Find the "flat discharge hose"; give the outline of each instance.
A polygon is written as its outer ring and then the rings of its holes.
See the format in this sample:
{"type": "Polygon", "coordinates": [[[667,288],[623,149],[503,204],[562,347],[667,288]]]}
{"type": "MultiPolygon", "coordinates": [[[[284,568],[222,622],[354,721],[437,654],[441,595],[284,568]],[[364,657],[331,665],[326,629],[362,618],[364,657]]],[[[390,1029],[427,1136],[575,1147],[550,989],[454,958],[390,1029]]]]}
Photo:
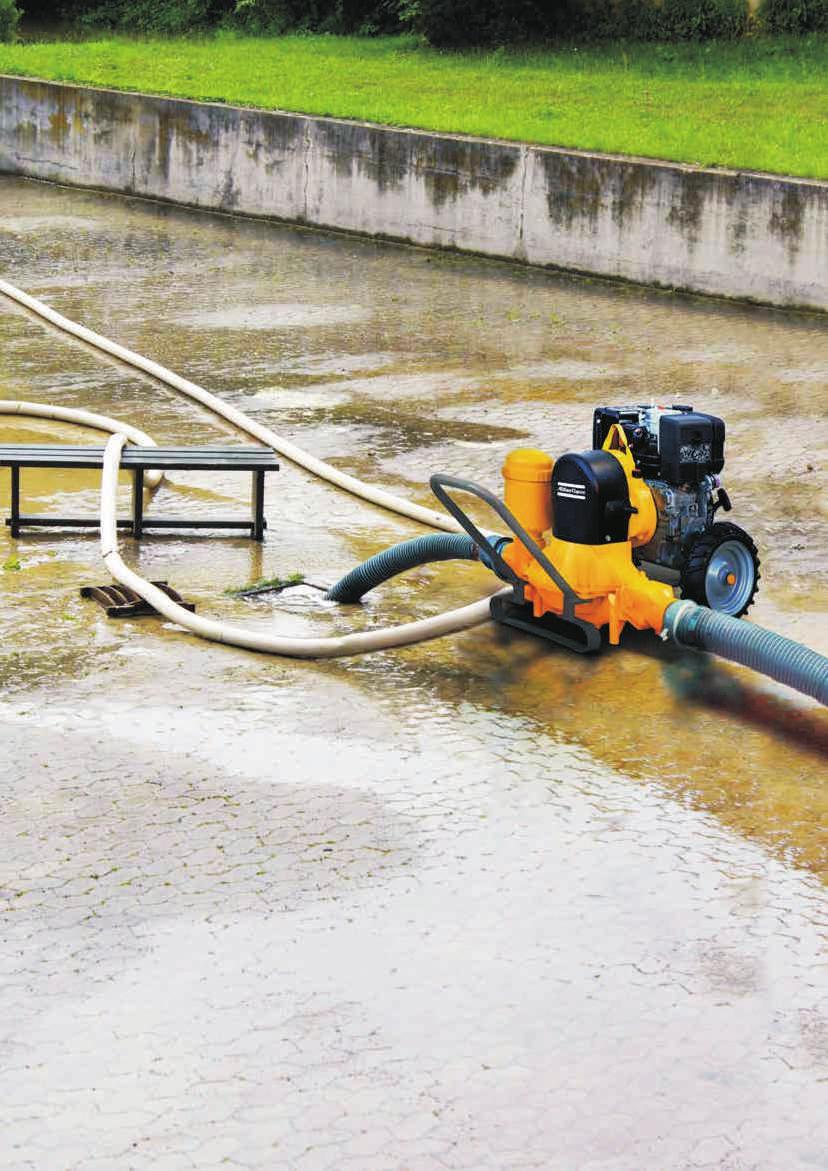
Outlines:
{"type": "Polygon", "coordinates": [[[690,601],[678,601],[667,607],[664,619],[664,629],[678,645],[707,651],[748,667],[828,705],[828,658],[810,648],[750,622],[709,609],[690,601]]]}
{"type": "Polygon", "coordinates": [[[166,618],[204,639],[286,657],[313,659],[341,657],[383,650],[415,644],[480,625],[491,620],[490,597],[434,617],[405,624],[396,627],[325,638],[294,638],[255,631],[195,615],[178,605],[159,589],[126,566],[119,553],[117,537],[117,492],[120,457],[127,438],[121,434],[114,434],[107,442],[104,453],[100,510],[101,552],[105,564],[114,579],[133,590],[166,618]]]}
{"type": "Polygon", "coordinates": [[[167,385],[206,407],[222,418],[318,477],[351,494],[396,514],[407,517],[432,528],[457,533],[462,529],[452,517],[406,500],[382,488],[368,484],[317,458],[203,388],[160,365],[72,321],[4,280],[0,279],[0,293],[67,334],[72,336],[167,385]]]}
{"type": "MultiPolygon", "coordinates": [[[[12,413],[59,419],[113,432],[105,451],[101,495],[101,545],[104,561],[114,579],[130,587],[165,617],[200,637],[267,653],[310,659],[346,656],[410,645],[483,624],[491,620],[490,597],[435,617],[390,628],[336,637],[299,639],[260,633],[195,615],[172,602],[168,596],[126,566],[118,552],[115,502],[120,453],[127,439],[146,446],[156,446],[153,440],[138,429],[86,410],[10,401],[6,405],[12,413]]],[[[53,326],[194,399],[230,423],[321,478],[365,500],[436,529],[458,534],[461,528],[454,519],[367,484],[310,455],[198,385],[72,321],[7,282],[0,279],[0,292],[53,326]]],[[[157,486],[163,473],[154,472],[146,481],[157,486]]]]}
{"type": "MultiPolygon", "coordinates": [[[[112,434],[123,433],[129,441],[139,446],[152,447],[158,446],[151,437],[137,427],[100,414],[82,409],[30,402],[23,400],[0,400],[0,415],[12,415],[68,422],[112,434]]],[[[160,470],[152,470],[145,473],[144,484],[152,490],[158,487],[164,478],[164,472],[160,470]]]]}

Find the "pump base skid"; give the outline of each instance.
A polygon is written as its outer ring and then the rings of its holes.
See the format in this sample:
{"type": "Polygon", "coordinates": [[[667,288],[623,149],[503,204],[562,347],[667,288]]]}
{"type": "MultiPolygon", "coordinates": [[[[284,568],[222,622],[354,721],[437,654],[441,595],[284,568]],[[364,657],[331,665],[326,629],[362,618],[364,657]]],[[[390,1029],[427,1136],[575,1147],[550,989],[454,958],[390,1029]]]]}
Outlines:
{"type": "Polygon", "coordinates": [[[577,653],[587,654],[600,650],[602,643],[601,632],[596,626],[584,620],[567,618],[552,612],[547,612],[538,618],[534,617],[531,604],[517,602],[507,596],[497,596],[492,599],[490,606],[491,614],[494,621],[538,636],[577,653]]]}

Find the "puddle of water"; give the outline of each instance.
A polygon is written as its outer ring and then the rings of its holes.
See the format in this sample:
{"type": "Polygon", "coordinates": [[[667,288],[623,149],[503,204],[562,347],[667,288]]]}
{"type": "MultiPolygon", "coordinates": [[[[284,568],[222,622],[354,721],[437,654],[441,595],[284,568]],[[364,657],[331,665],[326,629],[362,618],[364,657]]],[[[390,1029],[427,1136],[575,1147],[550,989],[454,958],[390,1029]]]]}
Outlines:
{"type": "MultiPolygon", "coordinates": [[[[4,1089],[15,1127],[25,1128],[26,1067],[42,1068],[64,1164],[95,1114],[84,1075],[58,1100],[60,1080],[80,1042],[125,1025],[116,1002],[142,1004],[144,1041],[126,1039],[102,1076],[109,1098],[126,1075],[142,1108],[152,1096],[141,1053],[170,1054],[162,1073],[176,1126],[191,1095],[175,1079],[183,1069],[194,1084],[213,1069],[203,1047],[233,989],[232,1035],[249,1048],[245,1076],[270,1078],[250,1014],[272,1031],[274,1062],[299,1054],[296,1077],[307,1104],[323,1107],[314,1078],[342,1039],[343,1094],[370,1120],[377,1114],[357,1080],[382,1083],[384,1118],[437,1128],[422,1165],[453,1149],[456,1168],[548,1166],[550,1150],[567,1166],[615,1166],[622,1133],[627,1166],[805,1166],[825,1150],[823,924],[828,876],[828,720],[815,706],[743,671],[671,652],[642,635],[590,662],[493,627],[370,659],[315,664],[269,660],[196,641],[153,619],[113,622],[77,592],[102,579],[95,533],[0,533],[0,566],[14,554],[22,568],[0,571],[0,750],[5,754],[3,867],[10,956],[23,955],[27,982],[4,1089]],[[181,974],[174,1012],[158,994],[159,972],[181,974]],[[392,1055],[393,1067],[365,1054],[366,1035],[392,1055]],[[37,1003],[54,991],[56,1006],[40,1030],[37,1003]],[[713,1135],[731,1135],[732,1147],[706,1151],[713,1135]]],[[[728,422],[727,469],[737,520],[759,540],[764,570],[756,620],[826,651],[823,402],[828,353],[824,321],[614,288],[504,266],[205,216],[2,179],[3,216],[48,222],[48,234],[2,238],[0,261],[12,280],[89,325],[201,382],[336,465],[428,504],[431,471],[458,472],[498,489],[504,452],[528,442],[553,452],[589,447],[594,405],[662,397],[714,411],[728,422]]],[[[439,565],[414,572],[343,612],[304,589],[244,602],[224,590],[295,571],[330,581],[375,550],[414,534],[416,527],[330,490],[288,464],[267,482],[268,542],[185,534],[122,540],[124,556],[147,577],[168,579],[203,612],[265,629],[316,635],[383,625],[470,602],[491,584],[480,566],[439,565]]],[[[243,441],[200,408],[49,333],[0,305],[0,394],[87,407],[138,423],[161,444],[243,441]]],[[[171,514],[246,511],[247,477],[178,474],[148,506],[171,514]]],[[[39,510],[96,511],[95,475],[28,471],[23,492],[39,510]]],[[[73,441],[75,429],[0,417],[4,441],[73,441]]],[[[414,1148],[392,1145],[386,1165],[403,1166],[414,1148]]],[[[100,1134],[97,1155],[114,1158],[114,1139],[100,1134]]],[[[223,1116],[215,1088],[203,1092],[214,1117],[223,1116]]],[[[307,1148],[299,1106],[285,1108],[307,1148]]],[[[163,1121],[148,1127],[159,1145],[170,1136],[163,1121]]],[[[0,472],[0,509],[8,506],[8,478],[0,472]]],[[[248,1156],[259,1131],[247,1124],[248,1156]]]]}
{"type": "Polygon", "coordinates": [[[454,373],[423,373],[407,374],[395,373],[391,374],[377,374],[370,377],[354,378],[325,384],[328,389],[347,391],[351,396],[373,400],[380,403],[395,404],[407,398],[421,399],[430,404],[445,393],[450,394],[462,393],[463,389],[470,385],[471,380],[454,373]]]}
{"type": "Polygon", "coordinates": [[[393,354],[388,353],[344,354],[334,353],[314,356],[306,355],[292,361],[284,362],[281,368],[286,372],[294,373],[302,377],[335,377],[342,374],[369,373],[394,364],[399,359],[393,354]]]}
{"type": "Polygon", "coordinates": [[[258,389],[255,394],[244,399],[243,409],[247,412],[248,408],[275,408],[281,411],[289,411],[293,410],[301,412],[316,411],[325,408],[338,406],[347,402],[349,397],[346,391],[304,387],[300,389],[290,389],[280,386],[258,389]]]}
{"type": "Polygon", "coordinates": [[[221,329],[269,331],[274,332],[286,329],[300,329],[345,324],[354,324],[365,320],[369,314],[363,307],[356,305],[314,305],[286,303],[282,304],[247,306],[233,306],[211,311],[196,311],[179,315],[177,321],[182,325],[215,330],[221,329]]]}
{"type": "Polygon", "coordinates": [[[100,227],[99,221],[92,217],[66,215],[4,215],[0,223],[0,232],[25,235],[33,233],[42,234],[46,232],[88,232],[97,234],[100,227]]]}
{"type": "Polygon", "coordinates": [[[819,384],[824,391],[828,386],[828,365],[824,364],[808,368],[787,370],[782,372],[779,377],[783,383],[801,384],[814,383],[819,384]]]}
{"type": "Polygon", "coordinates": [[[501,377],[518,380],[534,380],[539,379],[555,381],[560,380],[574,382],[613,379],[618,372],[604,366],[576,359],[561,359],[556,361],[541,362],[533,364],[517,365],[501,377]]]}
{"type": "Polygon", "coordinates": [[[719,342],[714,342],[710,345],[696,349],[681,349],[677,351],[675,356],[679,361],[694,364],[709,364],[719,366],[736,365],[755,362],[758,356],[756,349],[748,345],[730,344],[719,342]]]}

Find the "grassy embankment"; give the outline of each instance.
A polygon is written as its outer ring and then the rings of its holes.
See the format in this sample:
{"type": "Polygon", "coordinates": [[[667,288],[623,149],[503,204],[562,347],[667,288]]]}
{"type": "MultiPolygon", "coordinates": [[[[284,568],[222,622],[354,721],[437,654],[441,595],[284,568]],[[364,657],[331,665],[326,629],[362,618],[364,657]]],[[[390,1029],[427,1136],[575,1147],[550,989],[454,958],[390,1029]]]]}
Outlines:
{"type": "Polygon", "coordinates": [[[404,38],[367,39],[324,37],[245,38],[223,35],[204,40],[118,40],[0,45],[0,72],[210,100],[581,148],[651,156],[694,163],[828,179],[828,36],[671,45],[616,43],[545,51],[443,54],[404,38]]]}

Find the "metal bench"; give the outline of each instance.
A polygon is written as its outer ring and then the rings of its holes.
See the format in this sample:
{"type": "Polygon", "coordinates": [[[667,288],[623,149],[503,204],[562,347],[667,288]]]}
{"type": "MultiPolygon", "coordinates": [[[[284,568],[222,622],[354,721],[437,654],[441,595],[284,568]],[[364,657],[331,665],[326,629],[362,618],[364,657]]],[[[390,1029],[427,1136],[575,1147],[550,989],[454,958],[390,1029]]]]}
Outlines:
{"type": "MultiPolygon", "coordinates": [[[[264,513],[264,478],[266,472],[278,470],[279,466],[273,449],[262,447],[154,447],[125,446],[121,456],[121,467],[133,474],[132,515],[130,519],[118,519],[118,526],[132,531],[133,537],[140,538],[146,528],[163,529],[213,529],[246,530],[254,540],[262,541],[266,524],[264,513]],[[145,517],[143,504],[144,472],[150,469],[161,469],[165,471],[214,470],[252,472],[251,520],[145,517]]],[[[104,447],[0,444],[0,467],[9,467],[11,471],[11,516],[5,519],[13,537],[17,537],[22,527],[99,527],[99,518],[37,516],[20,513],[20,473],[23,468],[40,467],[82,469],[101,469],[103,464],[104,447]]]]}

